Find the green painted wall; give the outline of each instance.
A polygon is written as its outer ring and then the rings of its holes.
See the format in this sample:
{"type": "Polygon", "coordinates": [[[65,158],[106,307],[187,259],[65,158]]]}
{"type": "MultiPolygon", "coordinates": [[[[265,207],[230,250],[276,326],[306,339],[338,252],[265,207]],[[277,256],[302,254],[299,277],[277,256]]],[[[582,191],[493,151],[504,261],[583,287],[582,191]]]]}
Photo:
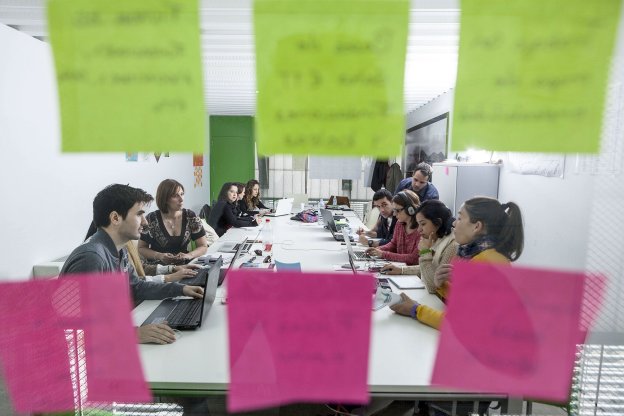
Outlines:
{"type": "Polygon", "coordinates": [[[252,116],[210,116],[210,203],[216,199],[223,183],[228,182],[245,182],[254,177],[254,121],[252,116]]]}

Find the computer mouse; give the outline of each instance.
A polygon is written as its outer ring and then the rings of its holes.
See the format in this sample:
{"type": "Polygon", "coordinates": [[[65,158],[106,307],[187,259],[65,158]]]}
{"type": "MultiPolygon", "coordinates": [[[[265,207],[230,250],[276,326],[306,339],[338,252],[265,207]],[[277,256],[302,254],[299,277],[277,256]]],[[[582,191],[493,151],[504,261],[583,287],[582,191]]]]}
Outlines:
{"type": "Polygon", "coordinates": [[[258,256],[262,256],[262,251],[263,250],[257,249],[253,251],[255,252],[254,253],[258,256]]]}
{"type": "Polygon", "coordinates": [[[174,329],[173,330],[173,331],[175,335],[176,340],[182,337],[182,332],[180,330],[174,329]]]}

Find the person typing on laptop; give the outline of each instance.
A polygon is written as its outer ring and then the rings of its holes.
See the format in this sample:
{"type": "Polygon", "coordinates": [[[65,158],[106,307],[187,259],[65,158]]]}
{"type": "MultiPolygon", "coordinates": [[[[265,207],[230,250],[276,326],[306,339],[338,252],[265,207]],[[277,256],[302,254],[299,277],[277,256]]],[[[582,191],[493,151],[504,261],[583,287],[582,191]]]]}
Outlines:
{"type": "MultiPolygon", "coordinates": [[[[139,279],[133,267],[128,261],[125,245],[128,241],[139,238],[142,229],[147,223],[145,216],[145,208],[154,198],[141,189],[119,184],[112,184],[98,193],[93,202],[93,220],[98,229],[94,235],[74,250],[65,262],[60,275],[86,273],[101,273],[123,271],[128,273],[131,292],[135,304],[144,300],[161,299],[178,296],[203,297],[203,289],[196,286],[188,286],[177,283],[160,284],[139,279]]],[[[165,322],[160,324],[148,325],[138,328],[139,342],[165,344],[175,342],[175,333],[165,322]]]]}
{"type": "Polygon", "coordinates": [[[362,245],[366,245],[370,247],[376,247],[387,244],[391,241],[397,220],[397,218],[393,215],[392,204],[393,195],[386,189],[381,189],[373,194],[373,206],[379,209],[380,213],[374,230],[366,231],[361,227],[357,232],[359,236],[358,240],[362,245]],[[375,238],[379,239],[378,242],[369,238],[375,238]]]}

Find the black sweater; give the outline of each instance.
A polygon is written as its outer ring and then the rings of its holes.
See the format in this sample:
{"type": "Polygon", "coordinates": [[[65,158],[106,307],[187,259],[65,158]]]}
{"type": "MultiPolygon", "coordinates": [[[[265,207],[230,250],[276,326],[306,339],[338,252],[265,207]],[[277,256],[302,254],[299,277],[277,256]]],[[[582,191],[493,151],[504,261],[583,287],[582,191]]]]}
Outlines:
{"type": "Polygon", "coordinates": [[[211,210],[209,218],[209,225],[216,231],[219,236],[222,236],[230,227],[240,227],[257,226],[257,223],[253,217],[239,217],[240,212],[236,203],[230,203],[224,200],[221,200],[214,204],[211,210]]]}

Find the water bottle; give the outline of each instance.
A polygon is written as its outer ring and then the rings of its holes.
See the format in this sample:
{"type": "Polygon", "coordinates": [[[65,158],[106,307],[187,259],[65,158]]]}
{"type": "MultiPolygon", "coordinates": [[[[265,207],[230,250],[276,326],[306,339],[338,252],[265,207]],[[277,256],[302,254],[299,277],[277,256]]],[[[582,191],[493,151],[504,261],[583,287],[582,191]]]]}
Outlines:
{"type": "Polygon", "coordinates": [[[337,197],[334,195],[332,199],[332,201],[331,205],[335,207],[336,205],[337,207],[337,197]]]}
{"type": "MultiPolygon", "coordinates": [[[[318,206],[319,210],[320,211],[321,209],[325,209],[325,204],[322,198],[320,199],[319,200],[318,206]]],[[[320,216],[320,212],[319,211],[319,213],[320,216]]]]}
{"type": "Polygon", "coordinates": [[[270,253],[272,251],[273,237],[273,227],[270,219],[266,219],[265,223],[261,232],[261,237],[263,244],[263,251],[270,253]]]}

